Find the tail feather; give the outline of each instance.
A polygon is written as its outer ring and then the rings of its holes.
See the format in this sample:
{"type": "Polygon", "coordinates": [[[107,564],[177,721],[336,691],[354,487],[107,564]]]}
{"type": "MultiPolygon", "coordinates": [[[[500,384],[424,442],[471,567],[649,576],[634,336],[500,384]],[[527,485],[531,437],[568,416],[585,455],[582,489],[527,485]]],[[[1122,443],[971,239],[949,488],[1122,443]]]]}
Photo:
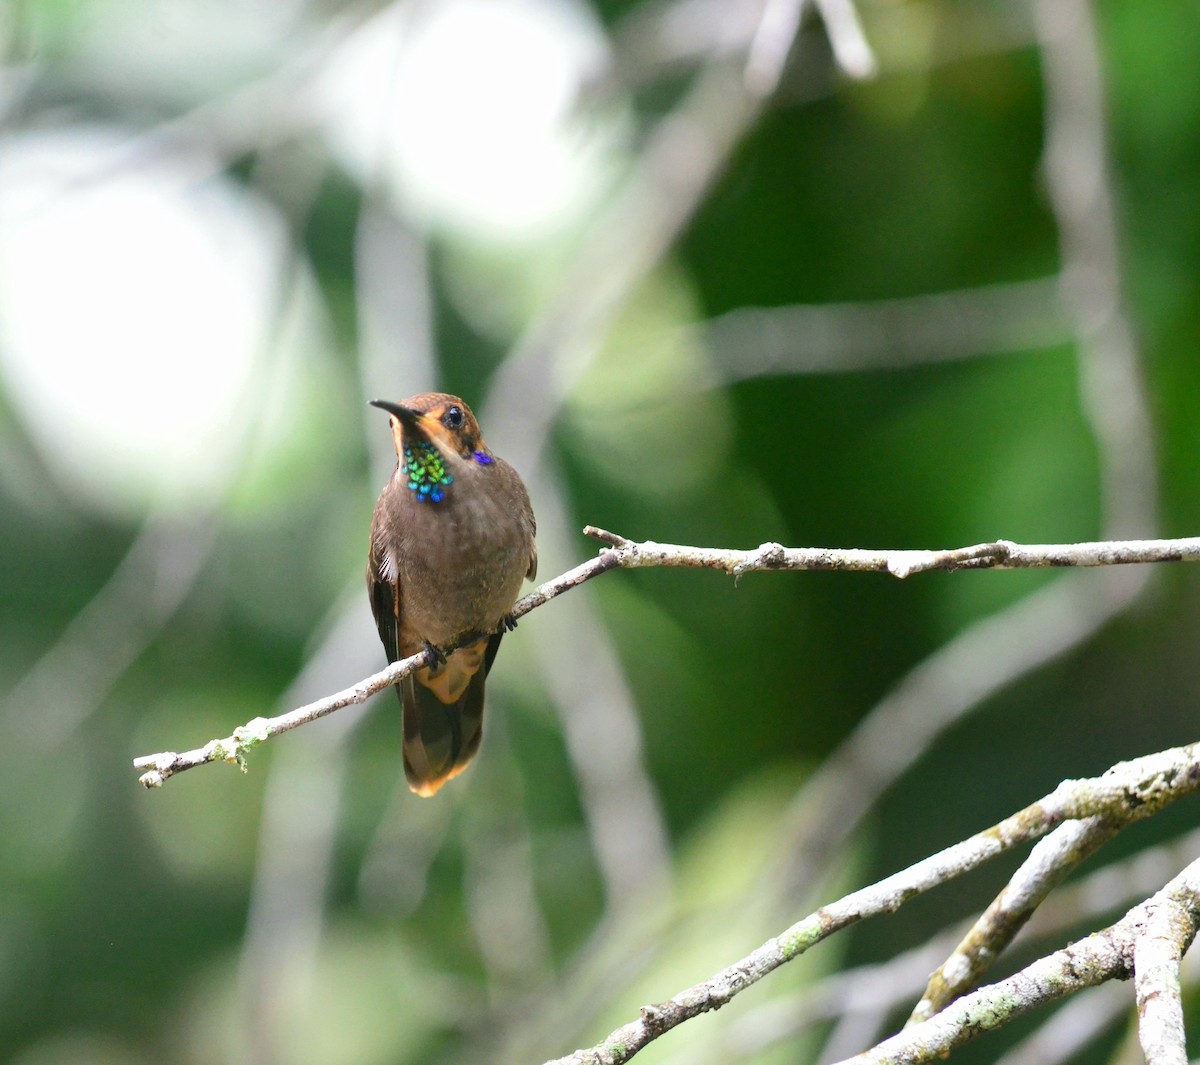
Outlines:
{"type": "MultiPolygon", "coordinates": [[[[432,796],[444,784],[464,770],[478,751],[482,735],[485,677],[495,650],[489,646],[488,660],[473,675],[457,700],[445,703],[435,692],[446,688],[440,685],[427,686],[421,679],[422,671],[404,678],[397,687],[403,706],[403,758],[406,776],[411,790],[422,796],[432,796]]],[[[498,644],[499,634],[491,638],[498,644]]]]}

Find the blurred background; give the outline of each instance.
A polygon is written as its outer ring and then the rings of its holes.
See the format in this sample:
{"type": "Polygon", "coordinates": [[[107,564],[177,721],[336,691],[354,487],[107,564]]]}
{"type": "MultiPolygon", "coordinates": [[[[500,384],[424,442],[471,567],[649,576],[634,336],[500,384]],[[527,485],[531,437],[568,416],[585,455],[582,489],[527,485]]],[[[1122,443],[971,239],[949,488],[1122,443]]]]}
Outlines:
{"type": "MultiPolygon", "coordinates": [[[[471,402],[492,448],[522,471],[538,515],[542,580],[595,553],[587,522],[638,539],[718,546],[950,547],[1002,537],[1034,542],[1196,534],[1200,311],[1198,5],[898,0],[274,0],[5,0],[0,18],[0,1060],[23,1065],[537,1063],[593,1043],[651,1002],[707,977],[821,904],[979,830],[1073,777],[1195,737],[1200,570],[1187,566],[1070,573],[752,574],[738,582],[707,570],[616,571],[530,614],[506,641],[489,681],[486,739],[473,769],[430,801],[409,794],[401,771],[399,706],[389,693],[275,740],[252,755],[247,774],[211,765],[145,793],[130,766],[134,756],[187,748],[351,684],[384,665],[362,582],[372,501],[395,464],[386,417],[365,402],[443,388],[471,402]]],[[[865,1048],[906,1016],[958,924],[988,903],[1020,856],[856,928],[644,1051],[645,1062],[824,1062],[865,1048]]],[[[1120,915],[1191,859],[1194,805],[1183,804],[1113,842],[1046,913],[1001,972],[1120,915]]],[[[1130,1054],[1132,992],[1117,986],[1029,1018],[956,1054],[963,1061],[1123,1060],[1130,1054]]]]}

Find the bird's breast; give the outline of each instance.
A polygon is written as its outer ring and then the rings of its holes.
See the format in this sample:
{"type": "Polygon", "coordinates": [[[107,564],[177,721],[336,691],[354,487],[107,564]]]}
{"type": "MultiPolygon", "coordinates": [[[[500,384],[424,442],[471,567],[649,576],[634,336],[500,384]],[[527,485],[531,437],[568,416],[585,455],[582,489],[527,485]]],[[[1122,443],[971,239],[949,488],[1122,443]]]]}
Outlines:
{"type": "Polygon", "coordinates": [[[508,493],[488,491],[488,486],[456,483],[441,502],[417,501],[404,484],[393,481],[388,543],[384,545],[394,567],[399,586],[403,631],[411,638],[441,646],[470,631],[487,632],[496,629],[515,602],[531,556],[532,537],[527,518],[508,493]]]}

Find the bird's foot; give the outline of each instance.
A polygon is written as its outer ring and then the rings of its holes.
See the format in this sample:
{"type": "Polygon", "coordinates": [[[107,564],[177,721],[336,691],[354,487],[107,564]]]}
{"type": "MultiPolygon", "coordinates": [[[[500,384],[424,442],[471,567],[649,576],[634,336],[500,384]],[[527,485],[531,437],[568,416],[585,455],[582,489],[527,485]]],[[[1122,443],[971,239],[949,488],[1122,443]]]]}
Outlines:
{"type": "Polygon", "coordinates": [[[431,658],[431,668],[436,671],[446,664],[446,655],[438,648],[428,641],[423,641],[424,652],[431,658]]]}
{"type": "Polygon", "coordinates": [[[504,616],[501,622],[501,627],[502,631],[509,632],[513,631],[517,628],[518,620],[513,614],[509,613],[504,616]]]}

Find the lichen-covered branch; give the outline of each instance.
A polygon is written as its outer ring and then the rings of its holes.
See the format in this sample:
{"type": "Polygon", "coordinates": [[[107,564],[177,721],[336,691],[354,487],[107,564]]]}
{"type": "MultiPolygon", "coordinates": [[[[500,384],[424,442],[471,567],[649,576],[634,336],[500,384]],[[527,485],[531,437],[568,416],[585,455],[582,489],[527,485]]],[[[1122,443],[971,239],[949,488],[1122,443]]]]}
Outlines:
{"type": "MultiPolygon", "coordinates": [[[[1136,972],[1138,956],[1159,955],[1158,945],[1146,945],[1156,936],[1165,936],[1168,953],[1180,957],[1191,941],[1200,912],[1200,860],[1194,861],[1147,901],[1133,908],[1119,922],[1038,960],[1013,976],[960,998],[941,1013],[905,1030],[839,1065],[915,1065],[942,1059],[954,1048],[1025,1013],[1032,1008],[1111,979],[1123,979],[1136,972]]],[[[1148,998],[1148,1010],[1138,995],[1143,1045],[1149,1065],[1183,1065],[1187,1060],[1182,1043],[1182,1012],[1178,1012],[1178,1027],[1173,1023],[1178,1006],[1178,972],[1174,973],[1176,998],[1155,998],[1162,985],[1148,998]],[[1146,1048],[1148,1013],[1154,1021],[1154,1052],[1146,1048]]],[[[1154,964],[1155,975],[1161,974],[1160,964],[1154,964]]]]}
{"type": "Polygon", "coordinates": [[[930,978],[925,992],[910,1017],[909,1025],[926,1020],[943,1009],[953,1000],[974,988],[990,965],[1009,944],[1053,888],[1062,882],[1068,874],[1123,827],[1123,823],[1098,815],[1062,825],[1036,845],[1028,858],[947,959],[930,978]]]}
{"type": "MultiPolygon", "coordinates": [[[[882,880],[815,911],[734,964],[665,1001],[642,1007],[640,1017],[613,1031],[600,1043],[545,1065],[620,1065],[661,1035],[694,1016],[718,1008],[775,969],[798,956],[837,931],[867,917],[892,912],[916,896],[969,871],[1018,844],[1041,837],[1066,821],[1101,817],[1123,825],[1150,815],[1169,803],[1200,788],[1200,743],[1161,752],[1114,766],[1100,777],[1063,782],[1054,792],[994,826],[882,880]]],[[[1129,970],[1133,958],[1114,950],[1105,965],[1088,955],[1088,963],[1098,975],[1076,974],[1074,985],[1061,972],[1070,969],[1071,955],[1062,951],[1025,971],[1037,971],[1005,999],[978,999],[983,992],[958,1000],[950,1009],[892,1038],[901,1046],[949,1048],[956,1033],[978,1034],[1048,999],[1129,970]],[[981,1012],[980,1002],[985,1002],[990,1013],[981,1012]]],[[[920,1056],[863,1058],[875,1061],[925,1061],[923,1048],[920,1056]]]]}
{"type": "MultiPolygon", "coordinates": [[[[730,1019],[721,1037],[696,1056],[696,1065],[715,1065],[719,1062],[755,1060],[768,1049],[828,1022],[854,1026],[855,1030],[882,1031],[885,1020],[923,989],[930,973],[963,937],[972,922],[953,920],[951,926],[902,952],[885,959],[831,972],[805,985],[802,996],[769,996],[730,1019]]],[[[1195,829],[1164,843],[1139,851],[1087,873],[1055,891],[1050,901],[1036,910],[1026,928],[1025,950],[1038,942],[1060,944],[1066,935],[1092,919],[1110,919],[1113,912],[1126,910],[1161,889],[1167,871],[1182,868],[1200,852],[1200,829],[1195,829]]],[[[1084,1045],[1115,1018],[1129,1013],[1128,989],[1115,984],[1065,1004],[1020,1043],[1006,1050],[998,1060],[1008,1065],[1038,1061],[1046,1065],[1071,1060],[1072,1051],[1084,1045]]],[[[860,1039],[843,1053],[826,1053],[829,1042],[812,1059],[835,1062],[873,1041],[860,1039]]],[[[1080,822],[1068,822],[1037,843],[1035,851],[1048,845],[1059,848],[1057,837],[1080,822]]],[[[1191,981],[1195,980],[1200,960],[1193,959],[1191,981]]],[[[1186,985],[1190,977],[1185,968],[1180,975],[1186,985]]]]}
{"type": "Polygon", "coordinates": [[[1190,879],[1171,894],[1158,896],[1147,905],[1144,925],[1134,944],[1132,963],[1139,1022],[1139,1039],[1148,1065],[1188,1065],[1180,982],[1180,961],[1196,935],[1200,884],[1190,879]]]}
{"type": "MultiPolygon", "coordinates": [[[[1200,537],[1165,540],[1112,541],[1051,545],[1024,545],[1004,540],[948,550],[876,550],[784,547],[771,542],[751,550],[709,548],[635,541],[588,525],[583,532],[610,545],[598,555],[540,586],[516,604],[511,615],[514,620],[595,576],[616,568],[683,567],[719,569],[735,577],[762,570],[830,570],[880,572],[903,578],[927,571],[995,568],[1088,567],[1157,562],[1200,560],[1200,537]]],[[[344,690],[276,717],[253,719],[226,736],[184,753],[169,751],[135,758],[133,767],[142,772],[140,782],[147,788],[159,787],[174,774],[220,760],[244,767],[245,753],[269,738],[350,705],[358,704],[430,662],[425,652],[397,662],[344,690]]],[[[466,634],[454,647],[473,640],[482,634],[466,634]]]]}

